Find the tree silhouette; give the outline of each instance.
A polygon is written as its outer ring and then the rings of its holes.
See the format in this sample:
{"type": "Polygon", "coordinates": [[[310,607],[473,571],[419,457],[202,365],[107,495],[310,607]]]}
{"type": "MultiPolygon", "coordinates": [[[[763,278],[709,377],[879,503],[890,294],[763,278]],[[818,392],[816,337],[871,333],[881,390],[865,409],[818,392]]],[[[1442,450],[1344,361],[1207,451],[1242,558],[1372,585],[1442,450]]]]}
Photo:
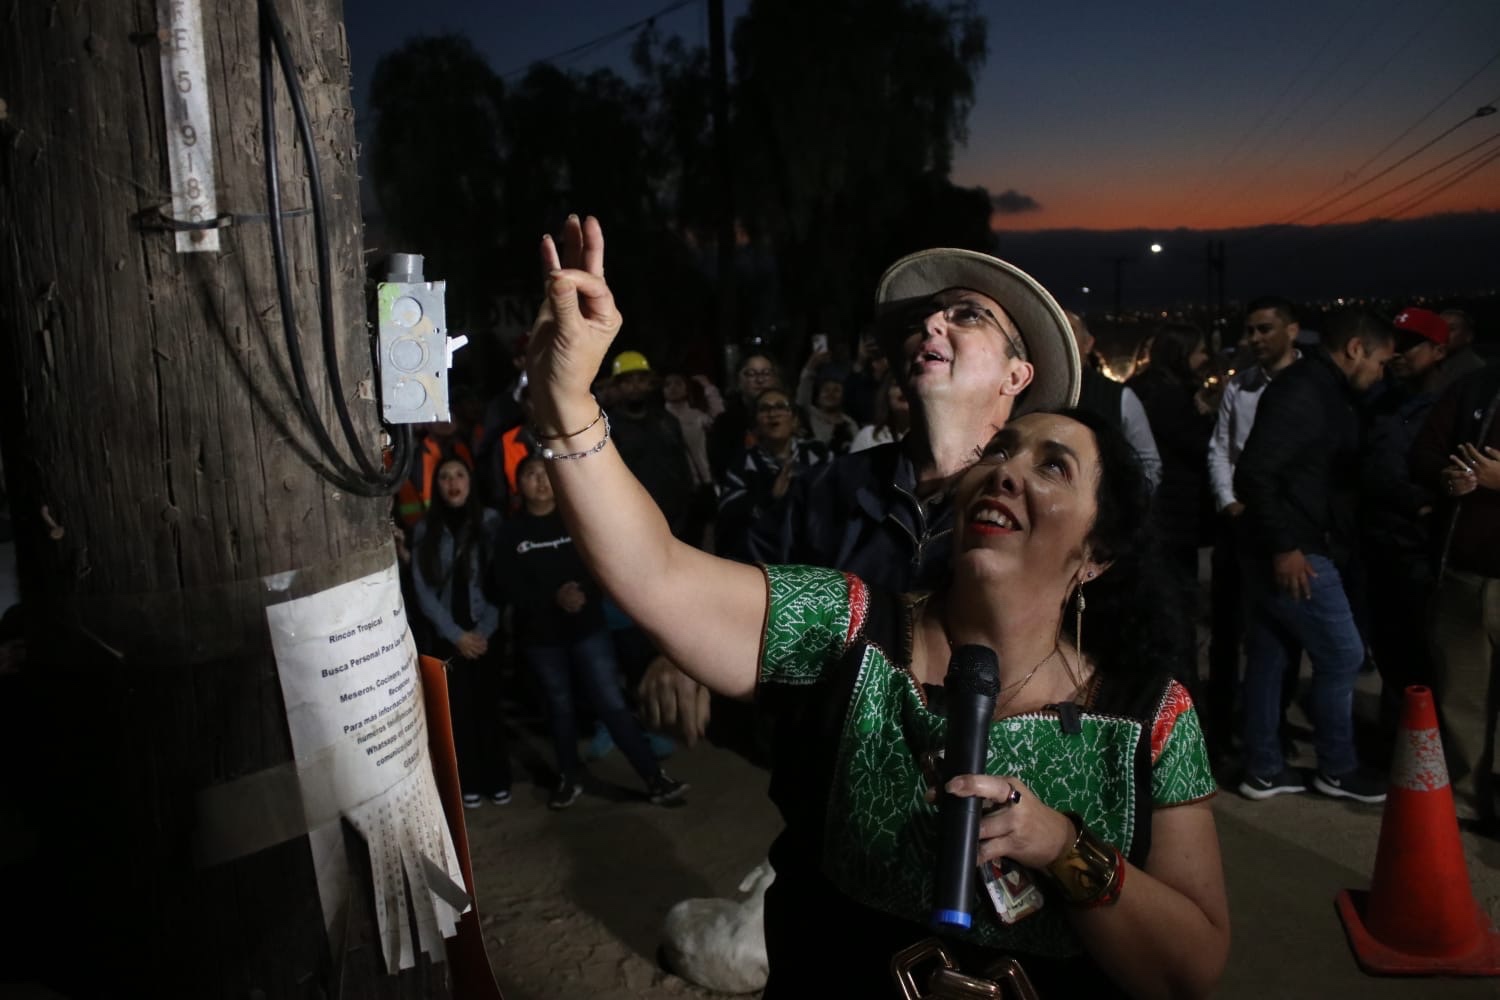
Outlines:
{"type": "MultiPolygon", "coordinates": [[[[684,365],[710,371],[716,197],[707,53],[646,28],[631,51],[639,83],[606,69],[580,75],[540,63],[506,87],[465,40],[453,37],[419,39],[380,61],[371,93],[376,122],[371,162],[377,196],[394,233],[432,258],[432,273],[446,276],[460,315],[482,320],[498,289],[535,290],[536,235],[558,226],[566,211],[591,212],[605,220],[611,240],[610,279],[627,319],[622,345],[644,349],[658,367],[684,365]]],[[[741,246],[741,332],[781,327],[781,350],[801,350],[805,334],[822,330],[849,338],[866,317],[878,272],[902,253],[934,244],[991,248],[989,196],[983,189],[957,189],[948,179],[955,148],[964,141],[976,74],[985,59],[985,24],[972,1],[938,6],[917,0],[755,0],[734,28],[731,114],[741,246]]]]}
{"type": "Polygon", "coordinates": [[[428,256],[427,274],[448,279],[448,320],[455,329],[478,323],[489,312],[488,289],[495,273],[501,218],[500,180],[503,157],[499,128],[505,88],[468,41],[454,36],[415,39],[380,60],[373,75],[370,100],[375,119],[369,159],[375,194],[392,236],[404,249],[414,249],[428,256]]]}
{"type": "Polygon", "coordinates": [[[792,323],[851,335],[851,324],[866,313],[878,272],[899,254],[937,243],[990,246],[988,197],[958,192],[947,180],[955,147],[964,140],[976,74],[986,55],[985,24],[971,1],[939,7],[911,0],[756,0],[734,30],[736,162],[741,170],[738,197],[742,221],[752,237],[773,247],[782,308],[792,323]]]}

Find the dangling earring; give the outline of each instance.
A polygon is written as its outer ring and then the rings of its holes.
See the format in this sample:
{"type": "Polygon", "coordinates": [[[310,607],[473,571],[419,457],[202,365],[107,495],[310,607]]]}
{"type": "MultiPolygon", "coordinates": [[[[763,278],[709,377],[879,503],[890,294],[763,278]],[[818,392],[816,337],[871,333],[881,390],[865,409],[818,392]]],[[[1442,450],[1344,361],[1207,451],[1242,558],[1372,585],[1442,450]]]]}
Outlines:
{"type": "Polygon", "coordinates": [[[1082,630],[1083,615],[1086,605],[1081,583],[1075,591],[1075,646],[1080,657],[1083,655],[1082,630]]]}

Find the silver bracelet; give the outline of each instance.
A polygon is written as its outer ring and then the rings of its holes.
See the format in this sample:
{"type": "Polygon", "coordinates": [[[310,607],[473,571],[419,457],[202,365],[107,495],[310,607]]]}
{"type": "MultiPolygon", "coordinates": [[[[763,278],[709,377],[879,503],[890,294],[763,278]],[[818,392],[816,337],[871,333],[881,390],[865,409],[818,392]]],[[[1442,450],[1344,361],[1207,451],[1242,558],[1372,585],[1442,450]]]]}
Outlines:
{"type": "Polygon", "coordinates": [[[533,436],[540,441],[565,439],[582,435],[595,426],[604,415],[603,407],[597,403],[597,399],[591,396],[598,408],[598,414],[588,425],[576,432],[553,434],[543,434],[540,427],[535,424],[531,425],[530,430],[533,436]]]}
{"type": "Polygon", "coordinates": [[[604,424],[604,434],[600,441],[586,450],[572,453],[560,454],[549,448],[545,447],[541,448],[539,453],[542,458],[549,461],[581,459],[601,451],[610,439],[611,433],[609,419],[601,407],[600,413],[604,424]]]}

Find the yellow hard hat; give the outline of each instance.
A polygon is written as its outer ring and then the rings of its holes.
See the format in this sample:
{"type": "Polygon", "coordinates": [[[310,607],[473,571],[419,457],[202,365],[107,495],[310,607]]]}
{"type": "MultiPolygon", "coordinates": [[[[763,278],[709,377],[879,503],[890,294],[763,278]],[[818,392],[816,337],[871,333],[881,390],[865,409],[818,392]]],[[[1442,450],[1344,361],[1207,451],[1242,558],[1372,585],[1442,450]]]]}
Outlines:
{"type": "Polygon", "coordinates": [[[612,376],[619,376],[630,372],[641,371],[647,372],[651,371],[647,358],[638,351],[629,350],[622,352],[615,357],[612,364],[612,376]]]}

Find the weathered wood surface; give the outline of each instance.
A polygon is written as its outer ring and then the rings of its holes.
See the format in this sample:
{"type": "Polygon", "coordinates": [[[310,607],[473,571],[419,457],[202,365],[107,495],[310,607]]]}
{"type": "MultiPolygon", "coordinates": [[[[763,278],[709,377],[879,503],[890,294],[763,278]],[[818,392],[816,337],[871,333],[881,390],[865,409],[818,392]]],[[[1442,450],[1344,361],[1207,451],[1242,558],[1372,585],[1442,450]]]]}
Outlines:
{"type": "MultiPolygon", "coordinates": [[[[265,221],[245,220],[221,232],[222,253],[177,254],[170,234],[140,230],[136,219],[170,203],[155,4],[150,0],[13,0],[0,10],[0,321],[3,446],[39,700],[36,737],[51,794],[41,804],[50,872],[37,883],[58,894],[49,912],[60,954],[38,959],[82,993],[291,997],[341,993],[345,996],[431,996],[443,991],[443,967],[422,966],[400,977],[384,977],[367,898],[352,916],[350,954],[331,959],[305,837],[208,870],[192,865],[195,792],[290,760],[291,747],[264,616],[266,576],[298,570],[303,591],[351,580],[389,557],[388,502],[344,493],[317,476],[305,459],[311,443],[291,393],[265,221]]],[[[338,0],[277,0],[302,76],[326,185],[343,378],[357,425],[371,447],[378,427],[375,404],[355,390],[370,374],[348,58],[338,0]]],[[[203,0],[220,212],[264,215],[256,4],[250,0],[203,0]]],[[[322,385],[311,218],[287,220],[299,325],[313,385],[322,385]]],[[[283,200],[289,210],[310,204],[285,87],[278,81],[283,200]]],[[[340,439],[329,398],[323,398],[324,421],[340,439]]]]}

